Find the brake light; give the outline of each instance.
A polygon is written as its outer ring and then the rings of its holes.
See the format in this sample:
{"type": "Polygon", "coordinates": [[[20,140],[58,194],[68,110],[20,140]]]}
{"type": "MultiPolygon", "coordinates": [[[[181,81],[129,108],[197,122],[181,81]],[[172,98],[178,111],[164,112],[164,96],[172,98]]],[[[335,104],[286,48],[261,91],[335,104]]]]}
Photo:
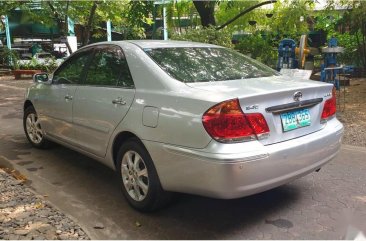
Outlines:
{"type": "Polygon", "coordinates": [[[222,102],[212,107],[204,113],[202,120],[204,127],[208,133],[211,137],[218,141],[227,143],[234,142],[239,142],[243,141],[254,140],[257,138],[261,138],[264,134],[269,134],[269,129],[267,123],[262,114],[256,113],[244,114],[242,110],[238,99],[233,99],[226,101],[222,102]]]}
{"type": "Polygon", "coordinates": [[[254,131],[258,139],[262,139],[268,136],[269,132],[269,128],[266,121],[264,117],[261,113],[248,113],[250,114],[245,114],[246,117],[249,122],[250,125],[254,131]]]}
{"type": "Polygon", "coordinates": [[[332,117],[336,114],[336,91],[334,87],[333,88],[332,92],[332,96],[330,99],[326,100],[324,105],[321,117],[321,121],[324,121],[332,117]]]}

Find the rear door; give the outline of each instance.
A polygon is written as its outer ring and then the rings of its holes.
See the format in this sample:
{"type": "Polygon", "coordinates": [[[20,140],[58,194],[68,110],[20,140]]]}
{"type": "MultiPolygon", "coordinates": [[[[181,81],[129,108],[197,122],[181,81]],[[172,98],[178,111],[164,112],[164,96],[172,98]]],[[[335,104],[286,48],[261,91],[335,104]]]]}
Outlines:
{"type": "Polygon", "coordinates": [[[73,121],[76,138],[79,146],[83,149],[100,157],[105,156],[108,143],[111,135],[116,127],[122,120],[127,113],[135,96],[135,90],[133,81],[122,49],[118,46],[110,45],[105,45],[97,48],[88,68],[84,81],[80,87],[76,90],[73,108],[73,121]]]}
{"type": "Polygon", "coordinates": [[[42,96],[38,96],[37,102],[37,106],[39,106],[42,126],[46,134],[61,140],[69,142],[75,142],[74,138],[72,118],[72,106],[73,104],[75,91],[80,83],[86,66],[92,53],[92,50],[85,50],[74,55],[57,69],[53,76],[52,84],[43,86],[42,96]]]}

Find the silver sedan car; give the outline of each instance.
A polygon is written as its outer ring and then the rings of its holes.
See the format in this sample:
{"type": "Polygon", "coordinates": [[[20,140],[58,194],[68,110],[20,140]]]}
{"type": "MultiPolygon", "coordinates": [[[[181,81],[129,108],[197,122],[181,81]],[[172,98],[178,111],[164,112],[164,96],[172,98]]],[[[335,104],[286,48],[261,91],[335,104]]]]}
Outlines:
{"type": "Polygon", "coordinates": [[[336,94],[331,84],[307,80],[299,80],[283,76],[268,67],[230,49],[208,44],[174,41],[142,41],[104,42],[83,47],[67,59],[52,75],[40,74],[34,76],[34,84],[27,90],[24,106],[24,128],[26,136],[32,145],[39,148],[47,147],[50,141],[59,143],[91,157],[116,170],[124,196],[134,208],[144,211],[155,210],[168,202],[173,192],[180,192],[225,199],[238,198],[257,193],[279,186],[319,169],[336,155],[340,148],[344,126],[336,119],[336,94]]]}

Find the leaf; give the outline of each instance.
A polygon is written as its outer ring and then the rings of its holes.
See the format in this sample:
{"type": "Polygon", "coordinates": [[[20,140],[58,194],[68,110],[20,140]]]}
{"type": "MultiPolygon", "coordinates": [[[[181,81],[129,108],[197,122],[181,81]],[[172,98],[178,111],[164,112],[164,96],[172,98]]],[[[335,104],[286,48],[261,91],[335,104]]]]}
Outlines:
{"type": "Polygon", "coordinates": [[[38,202],[33,206],[37,209],[39,209],[45,207],[45,205],[43,203],[39,202],[38,202]]]}

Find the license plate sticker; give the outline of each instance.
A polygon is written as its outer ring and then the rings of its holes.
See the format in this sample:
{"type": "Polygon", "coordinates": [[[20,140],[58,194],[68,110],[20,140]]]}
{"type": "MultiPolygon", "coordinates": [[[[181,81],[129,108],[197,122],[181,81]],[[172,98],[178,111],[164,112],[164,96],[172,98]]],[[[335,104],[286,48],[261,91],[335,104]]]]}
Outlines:
{"type": "Polygon", "coordinates": [[[299,110],[283,113],[280,115],[283,129],[284,132],[290,131],[292,130],[311,125],[311,120],[310,113],[308,109],[301,109],[303,110],[299,110]]]}

